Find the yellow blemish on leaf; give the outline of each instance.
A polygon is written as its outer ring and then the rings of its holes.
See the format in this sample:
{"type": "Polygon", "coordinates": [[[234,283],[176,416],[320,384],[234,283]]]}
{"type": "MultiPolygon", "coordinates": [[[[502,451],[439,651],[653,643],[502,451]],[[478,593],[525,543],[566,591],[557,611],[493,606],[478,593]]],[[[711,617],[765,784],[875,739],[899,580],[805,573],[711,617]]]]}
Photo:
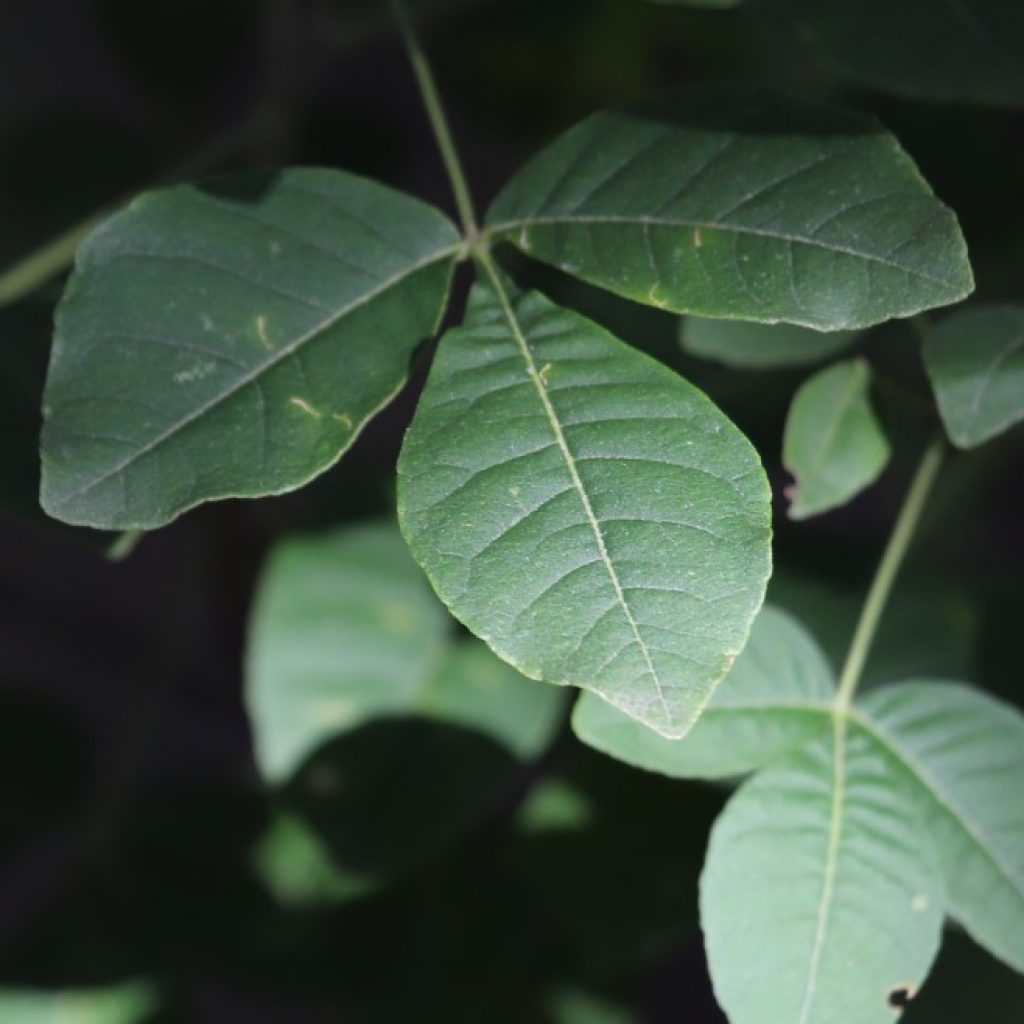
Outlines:
{"type": "Polygon", "coordinates": [[[693,246],[698,249],[702,247],[703,243],[702,229],[698,227],[693,230],[693,246]]]}
{"type": "Polygon", "coordinates": [[[544,386],[547,386],[548,382],[548,376],[553,367],[552,363],[549,362],[544,364],[538,372],[537,377],[544,386]]]}
{"type": "Polygon", "coordinates": [[[353,423],[350,417],[346,413],[333,412],[331,418],[342,424],[346,429],[351,430],[353,429],[353,423]]]}
{"type": "Polygon", "coordinates": [[[650,289],[647,296],[649,302],[659,308],[666,308],[668,305],[668,301],[661,293],[660,285],[656,283],[650,289]]]}
{"type": "Polygon", "coordinates": [[[258,315],[255,322],[257,336],[264,347],[270,349],[272,345],[267,333],[267,318],[263,315],[258,315]]]}
{"type": "Polygon", "coordinates": [[[290,403],[297,407],[305,413],[317,419],[321,419],[322,415],[317,409],[301,397],[294,396],[289,399],[290,403]]]}
{"type": "Polygon", "coordinates": [[[520,231],[519,238],[519,246],[525,250],[529,250],[531,245],[530,238],[529,229],[527,226],[523,226],[520,231]]]}

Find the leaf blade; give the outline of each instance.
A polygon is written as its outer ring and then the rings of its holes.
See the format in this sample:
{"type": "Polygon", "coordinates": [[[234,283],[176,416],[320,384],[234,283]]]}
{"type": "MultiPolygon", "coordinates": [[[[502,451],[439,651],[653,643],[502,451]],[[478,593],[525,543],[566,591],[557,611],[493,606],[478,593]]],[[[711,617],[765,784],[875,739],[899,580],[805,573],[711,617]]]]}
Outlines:
{"type": "Polygon", "coordinates": [[[655,103],[594,115],[560,137],[516,175],[497,199],[488,216],[489,230],[531,255],[624,296],[676,312],[768,322],[785,321],[822,330],[858,328],[960,299],[974,287],[963,240],[953,214],[938,202],[898,143],[871,119],[791,101],[748,87],[717,87],[680,92],[655,103]]]}
{"type": "Polygon", "coordinates": [[[577,702],[572,719],[573,730],[580,740],[608,755],[632,765],[676,778],[730,779],[770,764],[817,736],[829,725],[834,690],[832,669],[817,644],[792,617],[767,604],[758,613],[748,641],[727,676],[717,688],[701,718],[682,740],[665,740],[591,693],[584,693],[577,702]]]}
{"type": "Polygon", "coordinates": [[[665,733],[679,735],[689,727],[742,643],[761,599],[768,571],[768,494],[756,454],[707,400],[673,373],[628,348],[586,319],[555,306],[535,293],[516,293],[510,284],[485,282],[476,287],[465,327],[444,337],[399,463],[399,517],[407,541],[445,603],[458,618],[527,676],[592,688],[665,733]],[[691,586],[698,565],[716,566],[717,575],[703,590],[691,586]],[[681,633],[693,630],[689,652],[681,633]],[[664,565],[673,558],[694,568],[664,565]],[[693,457],[698,438],[707,451],[693,457]]]}
{"type": "Polygon", "coordinates": [[[144,195],[96,231],[85,244],[57,315],[56,337],[44,398],[42,504],[51,515],[75,523],[121,529],[159,527],[203,501],[280,493],[303,485],[338,459],[368,419],[395,395],[404,382],[413,347],[436,329],[446,299],[458,238],[443,215],[408,197],[344,172],[295,169],[276,176],[240,176],[208,187],[179,186],[144,195]],[[364,336],[387,335],[390,345],[364,346],[364,336]]]}
{"type": "Polygon", "coordinates": [[[795,479],[788,515],[793,519],[804,519],[827,511],[846,503],[876,480],[888,463],[890,452],[888,441],[874,413],[869,400],[870,368],[865,361],[858,359],[839,363],[816,374],[799,388],[788,413],[783,440],[783,463],[795,479]]]}
{"type": "Polygon", "coordinates": [[[717,361],[731,367],[754,370],[769,369],[819,362],[846,348],[860,335],[857,331],[822,332],[787,324],[760,324],[748,322],[685,317],[680,324],[679,340],[683,349],[696,356],[717,361]]]}
{"type": "Polygon", "coordinates": [[[914,994],[926,975],[940,944],[942,890],[938,872],[914,829],[916,808],[880,765],[878,750],[865,734],[840,727],[784,763],[762,772],[740,788],[714,826],[701,886],[701,914],[716,993],[732,1024],[816,1023],[840,1020],[882,1024],[893,1019],[893,993],[914,994]]]}
{"type": "Polygon", "coordinates": [[[1009,429],[1024,418],[1024,305],[991,305],[958,311],[927,331],[922,349],[926,368],[946,430],[953,443],[962,448],[973,448],[1009,429]]]}
{"type": "Polygon", "coordinates": [[[1024,972],[1024,865],[1019,854],[1024,845],[1024,815],[1019,792],[1024,780],[1024,720],[1018,712],[971,688],[954,684],[921,681],[884,688],[865,697],[859,704],[860,725],[896,755],[918,788],[944,872],[948,908],[980,944],[1018,970],[1024,972]]]}

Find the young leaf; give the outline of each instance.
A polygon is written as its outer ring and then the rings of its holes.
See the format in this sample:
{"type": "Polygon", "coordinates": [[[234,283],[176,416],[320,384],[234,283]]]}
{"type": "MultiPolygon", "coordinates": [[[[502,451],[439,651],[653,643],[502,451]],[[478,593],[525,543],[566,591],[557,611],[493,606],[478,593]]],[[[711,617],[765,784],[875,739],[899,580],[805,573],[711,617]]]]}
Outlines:
{"type": "Polygon", "coordinates": [[[856,82],[909,97],[1016,107],[1024,106],[1024,24],[1018,0],[953,0],[937,4],[931,0],[828,0],[761,0],[756,10],[808,41],[813,56],[825,67],[856,82]]]}
{"type": "Polygon", "coordinates": [[[571,723],[578,738],[602,752],[634,766],[680,778],[730,778],[770,764],[819,735],[830,724],[833,695],[832,669],[815,642],[797,621],[784,612],[765,605],[756,619],[748,642],[690,734],[680,740],[666,740],[591,693],[580,696],[571,723]]]}
{"type": "Polygon", "coordinates": [[[497,274],[474,289],[465,326],[444,336],[399,462],[399,516],[412,551],[451,611],[504,658],[532,678],[590,689],[666,736],[681,736],[693,724],[744,642],[763,595],[769,571],[769,498],[762,468],[751,445],[705,396],[660,364],[622,344],[594,323],[531,292],[523,294],[497,274]]]}
{"type": "Polygon", "coordinates": [[[770,369],[819,362],[847,347],[859,336],[859,332],[851,331],[822,332],[790,324],[762,324],[739,321],[685,317],[680,322],[679,337],[682,348],[693,355],[718,361],[728,366],[749,370],[770,369]]]}
{"type": "Polygon", "coordinates": [[[714,826],[701,885],[701,914],[715,994],[733,1024],[889,1024],[921,985],[939,947],[942,918],[942,883],[928,843],[922,843],[917,807],[899,785],[893,785],[873,741],[862,732],[841,727],[784,763],[756,775],[737,792],[714,826]]]}
{"type": "Polygon", "coordinates": [[[840,363],[818,373],[801,387],[794,398],[787,419],[783,443],[783,463],[796,480],[788,513],[792,519],[805,519],[844,504],[876,480],[888,462],[890,454],[888,442],[871,406],[869,397],[870,371],[868,364],[860,359],[840,363]]]}
{"type": "Polygon", "coordinates": [[[962,449],[974,447],[1006,430],[1024,418],[1024,305],[992,305],[956,312],[928,331],[923,348],[925,365],[937,398],[940,413],[951,440],[962,449]]]}
{"type": "Polygon", "coordinates": [[[271,551],[258,588],[250,630],[246,677],[246,697],[254,735],[257,761],[264,776],[272,782],[284,782],[322,742],[375,716],[405,712],[428,684],[448,646],[448,617],[429,589],[394,528],[381,524],[369,524],[321,536],[288,539],[271,551]]]}
{"type": "Polygon", "coordinates": [[[1024,715],[968,687],[942,683],[913,682],[876,691],[861,701],[860,724],[896,759],[912,779],[916,797],[937,848],[944,875],[948,909],[981,945],[1024,973],[1024,767],[1024,715]]]}
{"type": "Polygon", "coordinates": [[[675,93],[657,102],[591,116],[551,144],[512,179],[489,212],[489,231],[536,257],[626,297],[678,312],[770,322],[786,321],[822,330],[860,327],[960,300],[974,288],[965,245],[953,214],[937,200],[899,144],[871,118],[815,106],[749,87],[713,86],[675,93]]]}
{"type": "Polygon", "coordinates": [[[55,340],[44,400],[41,501],[50,515],[72,523],[107,528],[156,528],[201,502],[224,497],[255,497],[295,489],[334,463],[366,423],[403,385],[415,346],[435,330],[445,302],[458,241],[454,228],[440,213],[407,196],[339,171],[300,169],[267,175],[230,178],[209,186],[179,186],[143,195],[97,230],[84,245],[58,313],[55,340]]]}

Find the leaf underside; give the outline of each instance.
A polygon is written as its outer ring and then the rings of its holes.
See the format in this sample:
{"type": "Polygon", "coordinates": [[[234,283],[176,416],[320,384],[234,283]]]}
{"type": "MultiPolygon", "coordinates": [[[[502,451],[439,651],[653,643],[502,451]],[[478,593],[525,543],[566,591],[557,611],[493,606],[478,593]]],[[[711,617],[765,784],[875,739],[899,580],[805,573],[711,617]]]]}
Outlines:
{"type": "Polygon", "coordinates": [[[447,296],[457,243],[455,228],[441,214],[418,201],[363,179],[337,171],[298,169],[267,175],[244,175],[203,186],[179,186],[143,195],[97,230],[84,245],[57,316],[55,341],[44,399],[41,502],[50,515],[73,523],[104,528],[155,528],[202,501],[225,497],[254,497],[296,489],[336,461],[367,421],[404,383],[415,346],[434,332],[447,296]]]}
{"type": "Polygon", "coordinates": [[[622,344],[594,323],[497,278],[474,289],[465,326],[444,336],[399,463],[399,515],[413,553],[452,612],[503,657],[531,677],[593,690],[664,735],[682,735],[693,723],[744,642],[763,595],[769,571],[769,494],[757,455],[739,432],[703,395],[662,365],[622,344]]]}
{"type": "Polygon", "coordinates": [[[508,183],[488,215],[489,230],[535,257],[623,296],[677,312],[769,322],[786,321],[822,330],[863,327],[962,299],[974,287],[964,242],[953,213],[938,201],[895,139],[870,118],[806,104],[751,87],[712,86],[675,93],[660,101],[591,116],[548,146],[508,183]]]}
{"type": "Polygon", "coordinates": [[[762,324],[749,322],[708,319],[690,316],[680,320],[679,338],[682,348],[693,355],[714,360],[735,368],[753,370],[766,370],[818,362],[848,347],[859,336],[859,332],[851,331],[822,332],[790,324],[762,324]]]}

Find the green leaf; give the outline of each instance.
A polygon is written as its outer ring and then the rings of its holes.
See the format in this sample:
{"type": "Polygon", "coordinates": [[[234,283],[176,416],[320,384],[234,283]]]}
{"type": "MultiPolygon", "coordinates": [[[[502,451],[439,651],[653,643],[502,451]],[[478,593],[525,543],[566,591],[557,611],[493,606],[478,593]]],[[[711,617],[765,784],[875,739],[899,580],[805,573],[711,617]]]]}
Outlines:
{"type": "Polygon", "coordinates": [[[962,449],[974,447],[1004,431],[1024,419],[1024,305],[992,305],[974,308],[955,313],[927,331],[923,349],[925,365],[937,398],[940,413],[951,440],[962,449]]]}
{"type": "Polygon", "coordinates": [[[456,641],[449,632],[450,620],[432,594],[392,524],[345,529],[324,537],[286,540],[272,555],[260,587],[251,630],[247,678],[247,697],[259,765],[289,811],[309,825],[337,863],[364,884],[430,858],[470,828],[514,783],[524,766],[549,744],[562,718],[563,694],[523,678],[476,640],[456,641]]]}
{"type": "Polygon", "coordinates": [[[240,176],[206,186],[179,186],[143,195],[97,230],[84,245],[57,315],[56,335],[44,400],[41,501],[50,515],[77,524],[119,529],[159,527],[201,502],[224,497],[256,497],[296,489],[333,464],[372,416],[402,388],[415,346],[434,332],[445,303],[458,242],[454,227],[437,210],[374,183],[339,171],[300,169],[262,176],[240,176]]]}
{"type": "Polygon", "coordinates": [[[155,994],[149,984],[142,982],[132,982],[106,988],[54,991],[19,989],[0,989],[0,1019],[6,1024],[138,1024],[149,1016],[156,1003],[155,994]]]}
{"type": "Polygon", "coordinates": [[[571,724],[577,737],[594,748],[634,766],[680,778],[730,778],[770,764],[819,735],[828,726],[833,695],[832,670],[818,646],[797,621],[784,612],[765,605],[756,619],[748,642],[690,734],[678,741],[661,737],[592,694],[584,694],[577,703],[571,724]]]}
{"type": "Polygon", "coordinates": [[[897,3],[880,0],[762,0],[757,9],[776,24],[800,35],[815,58],[825,67],[856,82],[908,97],[1015,107],[1024,106],[1024,23],[1017,0],[901,0],[897,3]]]}
{"type": "Polygon", "coordinates": [[[687,317],[680,321],[679,338],[684,350],[696,356],[715,360],[732,367],[752,370],[777,368],[819,362],[849,346],[859,336],[859,332],[851,331],[822,332],[790,324],[762,324],[739,321],[687,317]]]}
{"type": "Polygon", "coordinates": [[[922,842],[916,806],[900,786],[892,784],[876,745],[864,732],[839,729],[783,763],[758,774],[737,792],[713,828],[701,888],[701,913],[712,977],[719,1002],[733,1024],[890,1024],[903,1001],[920,988],[939,946],[942,918],[942,883],[929,844],[922,842]]]}
{"type": "Polygon", "coordinates": [[[791,493],[790,518],[804,519],[843,505],[875,481],[887,464],[890,456],[889,444],[871,406],[869,397],[870,369],[865,361],[858,359],[837,364],[816,374],[797,391],[787,417],[783,443],[783,463],[796,481],[791,493]]]}
{"type": "Polygon", "coordinates": [[[591,116],[555,141],[510,181],[488,216],[489,232],[512,241],[525,252],[623,296],[678,312],[770,322],[786,321],[822,330],[861,327],[957,301],[974,288],[965,245],[954,215],[936,199],[895,139],[870,118],[803,103],[750,87],[712,86],[677,93],[656,102],[591,116]]]}
{"type": "Polygon", "coordinates": [[[944,875],[948,909],[979,943],[1023,973],[1024,971],[1024,715],[970,688],[951,684],[913,682],[877,691],[863,699],[859,722],[892,755],[912,779],[916,796],[938,851],[944,875]]]}
{"type": "Polygon", "coordinates": [[[680,736],[692,725],[746,639],[769,575],[769,494],[759,459],[747,441],[705,396],[663,366],[623,344],[595,324],[533,292],[523,294],[498,276],[474,289],[465,326],[444,336],[399,463],[399,513],[405,537],[451,612],[502,656],[531,678],[588,688],[665,735],[680,736]]]}
{"type": "Polygon", "coordinates": [[[250,630],[246,678],[247,702],[254,733],[257,761],[265,777],[274,782],[285,781],[323,741],[374,717],[407,711],[430,682],[448,647],[448,617],[434,597],[394,528],[381,524],[370,524],[329,534],[285,540],[271,552],[258,588],[250,630]]]}

